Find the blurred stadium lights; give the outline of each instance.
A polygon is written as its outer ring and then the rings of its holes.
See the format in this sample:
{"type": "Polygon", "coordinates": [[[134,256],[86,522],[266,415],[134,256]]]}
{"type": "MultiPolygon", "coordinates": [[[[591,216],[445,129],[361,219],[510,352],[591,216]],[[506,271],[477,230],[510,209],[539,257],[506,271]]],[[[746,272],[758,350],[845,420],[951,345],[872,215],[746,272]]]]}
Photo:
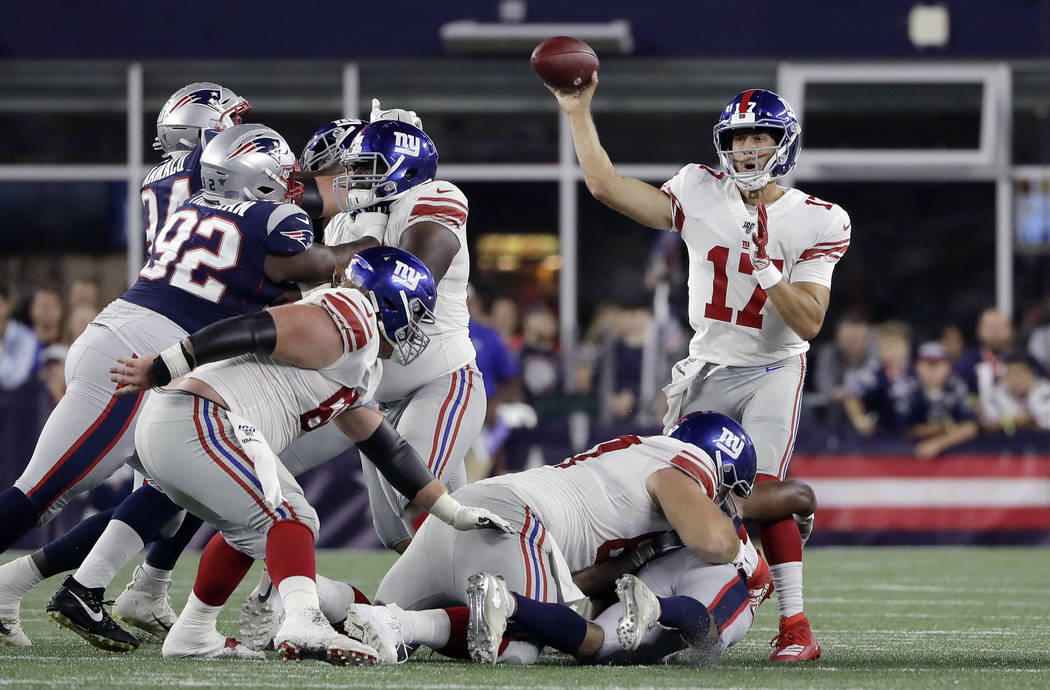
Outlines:
{"type": "Polygon", "coordinates": [[[614,20],[602,23],[532,23],[507,21],[491,23],[484,23],[471,20],[457,20],[441,25],[440,32],[442,43],[447,51],[454,54],[471,55],[528,54],[539,43],[553,36],[568,35],[586,42],[599,54],[627,54],[633,51],[634,43],[630,21],[614,20]]]}
{"type": "Polygon", "coordinates": [[[931,48],[943,48],[947,46],[950,35],[950,17],[948,7],[943,4],[917,4],[910,11],[908,17],[908,38],[916,49],[931,48]]]}

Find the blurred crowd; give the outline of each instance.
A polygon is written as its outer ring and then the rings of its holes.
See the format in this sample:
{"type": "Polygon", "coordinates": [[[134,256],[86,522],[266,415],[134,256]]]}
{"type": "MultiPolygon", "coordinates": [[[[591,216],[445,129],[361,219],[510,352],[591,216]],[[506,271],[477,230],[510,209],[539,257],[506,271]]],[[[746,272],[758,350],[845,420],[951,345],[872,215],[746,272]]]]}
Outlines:
{"type": "MultiPolygon", "coordinates": [[[[874,323],[852,314],[825,326],[825,334],[811,350],[800,438],[817,428],[824,448],[834,450],[842,438],[852,439],[851,449],[863,448],[866,439],[906,439],[917,458],[932,458],[979,436],[1009,436],[1023,430],[1050,430],[1050,297],[1015,324],[993,307],[979,314],[973,334],[954,324],[944,326],[936,339],[914,342],[910,325],[897,321],[874,323]]],[[[667,406],[661,390],[672,364],[686,353],[690,335],[685,324],[646,289],[636,297],[599,303],[582,333],[574,362],[567,362],[560,351],[558,321],[554,306],[543,301],[525,305],[499,294],[470,296],[471,333],[490,400],[484,433],[473,454],[477,476],[500,470],[500,449],[514,429],[540,427],[555,422],[589,426],[658,427],[667,406]]],[[[47,284],[20,298],[0,286],[0,394],[10,394],[34,383],[45,399],[44,415],[64,394],[64,366],[69,346],[102,308],[99,285],[89,280],[74,280],[65,287],[47,284]]]]}

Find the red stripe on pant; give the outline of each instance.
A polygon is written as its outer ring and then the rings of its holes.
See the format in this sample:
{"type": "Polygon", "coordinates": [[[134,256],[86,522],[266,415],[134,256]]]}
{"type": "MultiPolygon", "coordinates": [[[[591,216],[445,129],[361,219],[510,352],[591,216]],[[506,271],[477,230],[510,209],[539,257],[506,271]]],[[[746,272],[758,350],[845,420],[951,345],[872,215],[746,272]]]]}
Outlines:
{"type": "Polygon", "coordinates": [[[466,388],[466,395],[460,407],[454,430],[447,447],[447,451],[434,470],[435,476],[439,476],[444,469],[448,459],[451,455],[455,444],[463,417],[468,406],[470,397],[473,380],[473,371],[468,368],[468,379],[465,384],[466,388]]]}
{"type": "MultiPolygon", "coordinates": [[[[76,478],[55,494],[45,505],[40,507],[41,514],[61,496],[85,477],[112,449],[124,434],[137,413],[146,393],[142,392],[137,395],[131,412],[118,432],[110,442],[76,478]]],[[[31,497],[42,488],[45,484],[83,444],[86,440],[90,438],[107,417],[118,399],[113,395],[104,410],[88,429],[83,433],[73,445],[35,486],[26,493],[26,497],[31,497]]]]}
{"type": "Polygon", "coordinates": [[[526,583],[525,590],[522,594],[527,597],[533,598],[532,587],[532,570],[528,551],[527,536],[532,520],[529,507],[525,506],[525,521],[520,536],[521,549],[523,556],[523,564],[525,569],[526,579],[526,583]]]}
{"type": "Polygon", "coordinates": [[[241,478],[223,462],[220,457],[207,445],[207,433],[202,425],[199,410],[201,398],[195,396],[194,403],[194,421],[198,434],[198,439],[207,455],[229,476],[251,496],[254,501],[272,521],[277,522],[279,518],[241,478]]]}
{"type": "Polygon", "coordinates": [[[793,404],[793,410],[791,424],[791,430],[787,444],[777,469],[778,478],[782,479],[786,476],[786,472],[798,427],[801,398],[806,371],[806,360],[804,354],[800,354],[800,371],[799,382],[797,386],[793,404]]]}
{"type": "Polygon", "coordinates": [[[435,465],[435,456],[439,449],[439,441],[442,429],[445,423],[444,419],[447,408],[454,398],[459,375],[458,371],[452,374],[450,390],[440,410],[434,434],[431,453],[427,463],[428,468],[433,472],[435,465]]]}

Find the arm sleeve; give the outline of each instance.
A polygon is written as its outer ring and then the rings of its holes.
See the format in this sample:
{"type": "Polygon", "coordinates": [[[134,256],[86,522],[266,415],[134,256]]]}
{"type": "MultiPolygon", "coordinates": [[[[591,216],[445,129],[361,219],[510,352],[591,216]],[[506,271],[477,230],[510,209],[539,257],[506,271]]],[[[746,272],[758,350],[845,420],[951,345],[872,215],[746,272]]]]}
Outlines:
{"type": "Polygon", "coordinates": [[[428,184],[426,189],[413,201],[404,226],[406,228],[418,222],[429,221],[438,223],[450,229],[462,243],[466,243],[466,234],[465,230],[469,211],[467,197],[454,185],[443,181],[428,184]]]}
{"type": "Polygon", "coordinates": [[[419,455],[388,421],[384,419],[369,438],[356,444],[359,448],[398,492],[411,500],[421,489],[434,480],[434,476],[423,462],[419,455]]]}
{"type": "Polygon", "coordinates": [[[194,366],[251,353],[268,355],[274,351],[277,339],[277,329],[272,316],[267,310],[262,311],[223,320],[205,327],[194,333],[188,339],[192,345],[194,366]]]}
{"type": "MultiPolygon", "coordinates": [[[[813,244],[801,253],[790,272],[790,282],[811,282],[830,288],[832,275],[835,266],[848,249],[851,237],[851,222],[848,215],[841,207],[835,206],[821,231],[816,234],[813,244]]],[[[814,217],[829,213],[822,208],[816,207],[814,213],[821,214],[814,217]]]]}

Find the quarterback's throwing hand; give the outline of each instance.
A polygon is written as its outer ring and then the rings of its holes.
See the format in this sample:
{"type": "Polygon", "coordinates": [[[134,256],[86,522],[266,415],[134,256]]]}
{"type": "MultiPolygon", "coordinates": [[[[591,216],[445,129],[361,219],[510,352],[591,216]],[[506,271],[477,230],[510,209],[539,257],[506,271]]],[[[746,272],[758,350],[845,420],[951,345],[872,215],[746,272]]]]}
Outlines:
{"type": "Polygon", "coordinates": [[[134,394],[148,390],[158,384],[151,381],[149,374],[153,361],[159,356],[153,353],[142,357],[122,357],[118,358],[119,365],[110,368],[111,375],[110,380],[118,385],[115,395],[120,396],[134,394]]]}
{"type": "Polygon", "coordinates": [[[753,232],[751,236],[750,257],[752,265],[755,270],[762,270],[768,267],[770,262],[766,249],[768,241],[768,221],[767,212],[764,203],[757,204],[757,231],[753,232]]]}

